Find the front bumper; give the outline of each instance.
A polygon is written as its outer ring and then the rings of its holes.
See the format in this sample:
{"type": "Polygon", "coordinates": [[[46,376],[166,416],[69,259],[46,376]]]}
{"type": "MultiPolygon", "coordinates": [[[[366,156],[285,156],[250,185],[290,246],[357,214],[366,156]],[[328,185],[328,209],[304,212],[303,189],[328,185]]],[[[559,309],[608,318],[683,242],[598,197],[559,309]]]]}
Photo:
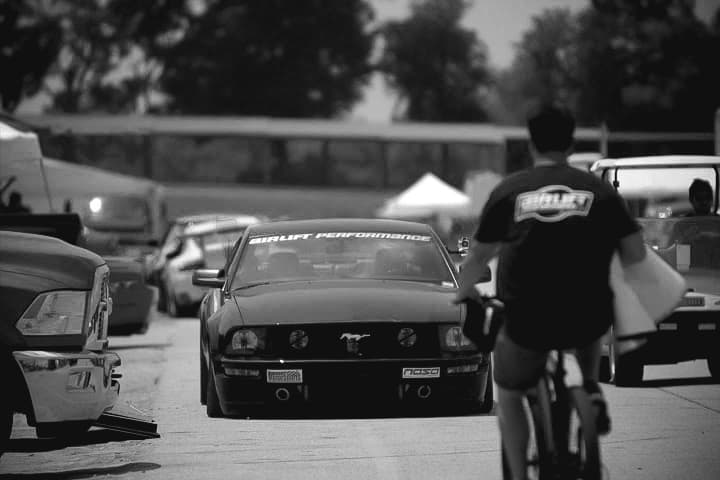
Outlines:
{"type": "Polygon", "coordinates": [[[491,381],[489,357],[482,354],[473,354],[460,357],[445,358],[378,359],[306,360],[270,360],[242,359],[223,357],[214,366],[215,381],[222,410],[227,415],[238,413],[247,405],[271,403],[332,401],[341,398],[347,401],[361,402],[374,399],[389,401],[431,401],[435,400],[476,401],[484,396],[488,381],[491,381]]]}
{"type": "Polygon", "coordinates": [[[114,405],[119,395],[119,384],[113,377],[113,369],[121,364],[120,356],[113,352],[96,353],[87,351],[78,353],[39,351],[14,351],[13,355],[24,376],[32,403],[35,422],[39,424],[55,422],[86,421],[96,421],[103,412],[114,405]]]}

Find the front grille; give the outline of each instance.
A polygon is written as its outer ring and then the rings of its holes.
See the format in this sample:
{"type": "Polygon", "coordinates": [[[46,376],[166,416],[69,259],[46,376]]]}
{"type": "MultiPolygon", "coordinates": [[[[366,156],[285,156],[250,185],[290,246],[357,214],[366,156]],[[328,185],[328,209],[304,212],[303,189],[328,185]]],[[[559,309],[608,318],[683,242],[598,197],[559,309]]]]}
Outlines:
{"type": "Polygon", "coordinates": [[[679,305],[681,307],[701,307],[705,306],[705,298],[700,296],[686,296],[682,298],[682,299],[679,305]]]}
{"type": "Polygon", "coordinates": [[[268,350],[272,355],[287,358],[355,359],[424,357],[440,355],[440,351],[437,325],[429,324],[355,323],[351,324],[297,325],[278,326],[269,330],[268,350]],[[299,329],[305,331],[309,340],[306,348],[298,350],[290,346],[289,339],[291,332],[299,329]],[[411,347],[403,347],[398,340],[400,329],[411,327],[415,331],[417,338],[416,343],[411,347]]]}

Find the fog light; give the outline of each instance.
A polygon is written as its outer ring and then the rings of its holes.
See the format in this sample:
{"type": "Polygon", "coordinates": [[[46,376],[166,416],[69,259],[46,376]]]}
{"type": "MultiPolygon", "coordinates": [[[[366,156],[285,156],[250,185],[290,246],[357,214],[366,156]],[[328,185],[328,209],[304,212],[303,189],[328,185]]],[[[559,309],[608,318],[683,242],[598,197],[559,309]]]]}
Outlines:
{"type": "Polygon", "coordinates": [[[224,370],[226,375],[233,376],[238,376],[258,378],[260,377],[260,370],[256,369],[252,369],[232,368],[225,367],[224,370]]]}
{"type": "Polygon", "coordinates": [[[417,334],[412,328],[406,327],[399,330],[398,336],[398,340],[401,346],[408,348],[414,346],[417,340],[417,334]]]}
{"type": "Polygon", "coordinates": [[[289,343],[294,349],[299,350],[306,348],[309,342],[309,338],[306,332],[302,330],[298,329],[291,332],[289,338],[289,343]]]}
{"type": "Polygon", "coordinates": [[[467,365],[462,365],[450,367],[447,368],[447,374],[451,374],[470,373],[478,371],[479,367],[479,364],[471,364],[467,365]]]}

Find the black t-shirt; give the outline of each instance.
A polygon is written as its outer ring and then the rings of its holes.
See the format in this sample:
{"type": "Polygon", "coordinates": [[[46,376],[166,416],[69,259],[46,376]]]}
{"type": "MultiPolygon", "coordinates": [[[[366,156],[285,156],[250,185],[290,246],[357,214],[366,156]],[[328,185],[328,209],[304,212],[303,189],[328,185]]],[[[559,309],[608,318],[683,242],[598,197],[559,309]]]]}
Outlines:
{"type": "Polygon", "coordinates": [[[610,261],[620,239],[641,229],[628,211],[623,200],[612,187],[591,174],[563,164],[536,167],[509,176],[493,190],[483,210],[475,237],[477,241],[487,243],[502,242],[497,273],[497,294],[506,304],[508,335],[516,342],[529,348],[542,349],[580,347],[603,335],[613,320],[612,293],[609,283],[610,261]]]}

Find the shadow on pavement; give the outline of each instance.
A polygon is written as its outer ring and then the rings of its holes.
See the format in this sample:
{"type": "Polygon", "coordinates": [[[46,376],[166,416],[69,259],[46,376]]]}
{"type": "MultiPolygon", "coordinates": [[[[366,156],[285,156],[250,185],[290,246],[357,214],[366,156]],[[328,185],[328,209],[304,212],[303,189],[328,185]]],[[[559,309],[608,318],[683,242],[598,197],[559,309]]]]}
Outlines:
{"type": "Polygon", "coordinates": [[[118,442],[132,440],[142,440],[136,436],[120,432],[107,429],[94,429],[71,438],[11,438],[7,445],[6,452],[41,452],[64,449],[68,447],[93,445],[111,442],[118,442]]]}
{"type": "Polygon", "coordinates": [[[172,343],[149,343],[145,344],[141,343],[133,344],[117,345],[113,345],[111,342],[109,350],[114,351],[118,350],[141,349],[146,349],[144,348],[153,349],[164,349],[172,346],[172,343]]]}
{"type": "Polygon", "coordinates": [[[710,377],[691,377],[693,378],[657,379],[643,381],[640,387],[648,387],[657,388],[662,387],[685,386],[710,385],[718,384],[719,382],[710,377]]]}
{"type": "Polygon", "coordinates": [[[430,403],[426,405],[414,405],[402,404],[394,405],[350,402],[342,405],[321,403],[286,405],[273,404],[248,408],[246,415],[229,417],[235,419],[262,419],[266,420],[277,419],[289,420],[358,419],[444,417],[450,417],[474,415],[483,416],[495,416],[495,407],[488,413],[480,413],[464,404],[453,405],[449,403],[430,403]]]}
{"type": "Polygon", "coordinates": [[[12,474],[0,474],[0,480],[5,479],[21,479],[25,478],[37,480],[77,479],[92,478],[99,475],[121,475],[136,472],[144,472],[161,468],[160,464],[145,462],[136,462],[110,467],[92,468],[42,473],[12,474]]]}

